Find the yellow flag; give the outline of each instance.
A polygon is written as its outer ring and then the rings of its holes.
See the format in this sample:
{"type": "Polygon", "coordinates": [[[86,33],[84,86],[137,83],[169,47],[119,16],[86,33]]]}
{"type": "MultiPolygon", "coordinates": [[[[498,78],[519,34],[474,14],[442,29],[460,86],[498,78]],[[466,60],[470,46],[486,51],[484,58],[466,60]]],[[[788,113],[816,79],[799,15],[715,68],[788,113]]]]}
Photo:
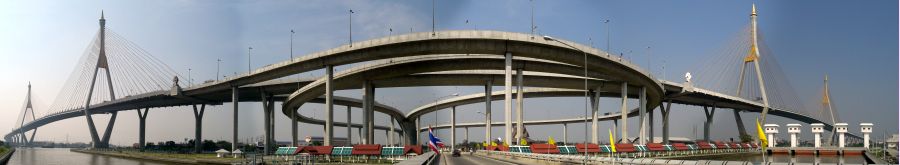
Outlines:
{"type": "Polygon", "coordinates": [[[615,141],[613,135],[611,131],[611,129],[609,129],[609,134],[610,146],[611,152],[615,153],[616,151],[615,145],[615,141]]]}
{"type": "Polygon", "coordinates": [[[489,144],[487,142],[483,142],[482,145],[483,147],[487,147],[489,144]]]}
{"type": "Polygon", "coordinates": [[[492,147],[496,147],[498,144],[497,143],[492,141],[491,144],[492,147]]]}
{"type": "Polygon", "coordinates": [[[757,117],[756,123],[758,134],[761,146],[763,151],[765,151],[765,149],[768,145],[768,141],[766,136],[760,124],[760,122],[758,118],[757,117]]]}
{"type": "Polygon", "coordinates": [[[556,145],[556,144],[555,140],[551,137],[549,137],[548,142],[548,144],[552,145],[556,145]]]}
{"type": "Polygon", "coordinates": [[[519,145],[527,145],[527,141],[523,138],[522,140],[521,138],[519,145]]]}

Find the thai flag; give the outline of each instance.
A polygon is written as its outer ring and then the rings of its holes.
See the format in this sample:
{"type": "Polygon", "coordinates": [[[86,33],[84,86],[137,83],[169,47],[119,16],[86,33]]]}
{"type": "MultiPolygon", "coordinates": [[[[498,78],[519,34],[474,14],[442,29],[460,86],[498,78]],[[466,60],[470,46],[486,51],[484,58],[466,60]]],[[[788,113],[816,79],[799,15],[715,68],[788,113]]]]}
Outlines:
{"type": "Polygon", "coordinates": [[[429,127],[429,140],[428,144],[431,149],[437,154],[439,154],[440,153],[438,149],[439,148],[443,148],[444,146],[440,139],[436,138],[433,133],[433,131],[431,127],[429,127]]]}

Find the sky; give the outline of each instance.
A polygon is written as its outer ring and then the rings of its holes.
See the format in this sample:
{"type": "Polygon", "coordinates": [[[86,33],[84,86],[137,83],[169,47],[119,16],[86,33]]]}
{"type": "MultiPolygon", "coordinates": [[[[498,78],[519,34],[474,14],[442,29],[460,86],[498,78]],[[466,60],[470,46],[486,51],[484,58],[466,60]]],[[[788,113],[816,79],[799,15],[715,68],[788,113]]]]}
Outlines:
{"type": "MultiPolygon", "coordinates": [[[[329,49],[349,42],[349,24],[353,25],[353,41],[359,41],[403,33],[431,31],[432,20],[436,30],[491,30],[530,33],[532,6],[537,33],[597,47],[623,53],[625,58],[649,70],[657,77],[680,82],[684,73],[706,63],[725,42],[738,36],[749,23],[750,5],[756,2],[759,12],[759,28],[788,80],[803,101],[814,101],[821,98],[822,80],[827,73],[833,101],[841,119],[855,127],[862,122],[875,123],[876,136],[898,133],[898,109],[897,44],[897,1],[848,1],[826,0],[770,1],[727,1],[705,0],[671,1],[578,1],[518,0],[462,1],[435,0],[433,21],[431,1],[370,1],[348,0],[326,1],[31,1],[0,1],[0,92],[0,132],[12,129],[24,103],[27,83],[31,83],[39,117],[51,103],[97,31],[101,9],[105,12],[108,28],[146,50],[183,76],[190,74],[195,83],[216,78],[217,59],[221,59],[220,75],[228,76],[245,72],[248,64],[247,47],[253,47],[250,64],[254,68],[282,61],[295,57],[329,49]],[[351,22],[348,13],[351,8],[354,12],[351,22]],[[290,45],[292,28],[296,33],[290,45]]],[[[193,117],[188,107],[150,109],[146,136],[149,142],[176,141],[193,138],[193,117]]],[[[482,92],[482,87],[420,87],[377,89],[376,100],[406,111],[455,93],[463,95],[482,92]]],[[[584,116],[582,97],[526,99],[525,120],[570,118],[584,116]]],[[[84,118],[76,117],[40,127],[35,140],[85,142],[90,139],[84,118]]],[[[674,105],[672,116],[672,136],[694,138],[703,128],[702,107],[674,105]]],[[[209,139],[229,140],[231,136],[231,106],[209,106],[204,119],[203,137],[209,139]]],[[[245,139],[262,136],[262,112],[260,103],[240,103],[240,138],[245,139]]],[[[115,145],[132,145],[137,139],[137,112],[123,111],[118,118],[111,141],[115,145]]],[[[733,114],[729,111],[721,111],[714,116],[713,139],[724,140],[737,136],[733,114]]],[[[533,139],[552,137],[562,142],[562,125],[528,126],[533,139]]],[[[479,121],[484,104],[458,106],[459,123],[479,121]]],[[[276,140],[290,140],[289,119],[279,113],[276,117],[276,140]]],[[[583,124],[569,124],[569,141],[582,141],[585,137],[583,124]]],[[[316,103],[302,106],[301,114],[324,118],[323,106],[316,103]]],[[[448,123],[448,111],[423,116],[423,123],[448,123]]],[[[300,137],[322,135],[321,126],[301,124],[300,137]]],[[[602,98],[600,113],[618,110],[619,104],[615,98],[602,98]]],[[[469,138],[479,142],[484,137],[483,128],[470,128],[469,138]]],[[[338,96],[361,97],[361,90],[336,91],[338,96]]],[[[110,115],[94,115],[101,133],[110,115]]],[[[750,127],[758,113],[742,113],[745,124],[750,127]]],[[[387,115],[376,114],[376,125],[389,125],[387,115]]],[[[772,116],[770,123],[786,124],[799,122],[772,116]]],[[[338,107],[335,121],[345,121],[346,111],[338,107]]],[[[604,121],[599,128],[602,138],[612,124],[604,121]]],[[[656,134],[660,134],[660,113],[655,113],[656,134]]],[[[492,103],[494,112],[502,111],[502,100],[492,103]]],[[[362,115],[354,107],[353,118],[358,123],[362,115]]],[[[334,134],[345,137],[346,130],[339,126],[334,134]]],[[[306,77],[322,75],[320,71],[298,75],[306,77]]],[[[502,135],[502,127],[494,127],[493,136],[502,135]]],[[[493,115],[493,121],[503,121],[503,115],[493,115]]],[[[464,140],[463,129],[459,129],[458,138],[464,140]]],[[[376,141],[383,143],[385,136],[376,136],[376,141]]],[[[440,130],[438,135],[449,136],[446,130],[440,130]]],[[[808,132],[801,139],[812,139],[808,132]]],[[[637,129],[631,129],[629,134],[636,135],[637,129]]],[[[337,66],[338,71],[351,66],[337,66]]],[[[638,124],[634,118],[628,124],[638,124]]]]}

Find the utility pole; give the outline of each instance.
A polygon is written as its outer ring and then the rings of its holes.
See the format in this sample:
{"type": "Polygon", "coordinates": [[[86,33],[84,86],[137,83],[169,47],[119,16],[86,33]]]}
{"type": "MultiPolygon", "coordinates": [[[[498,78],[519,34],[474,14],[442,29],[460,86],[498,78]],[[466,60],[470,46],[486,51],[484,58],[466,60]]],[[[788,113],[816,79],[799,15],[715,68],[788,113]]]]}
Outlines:
{"type": "Polygon", "coordinates": [[[189,68],[188,71],[189,69],[189,80],[188,78],[189,85],[187,86],[191,87],[193,85],[192,81],[191,70],[193,69],[189,68]]]}

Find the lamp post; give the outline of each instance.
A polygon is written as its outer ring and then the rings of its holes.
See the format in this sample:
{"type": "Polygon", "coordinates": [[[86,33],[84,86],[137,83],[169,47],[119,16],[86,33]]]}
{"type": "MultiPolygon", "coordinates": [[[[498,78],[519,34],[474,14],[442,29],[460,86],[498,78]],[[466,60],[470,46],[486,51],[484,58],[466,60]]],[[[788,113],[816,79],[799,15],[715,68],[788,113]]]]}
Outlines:
{"type": "Polygon", "coordinates": [[[217,72],[216,78],[217,82],[219,80],[220,70],[219,72],[221,59],[217,59],[217,70],[216,74],[217,72]]]}
{"type": "MultiPolygon", "coordinates": [[[[454,93],[450,95],[447,95],[439,97],[431,102],[433,102],[433,103],[448,97],[453,96],[454,96],[454,97],[459,95],[458,93],[454,93]]],[[[436,112],[433,114],[435,115],[434,120],[433,122],[436,127],[437,124],[437,120],[438,116],[436,112]]]]}
{"type": "Polygon", "coordinates": [[[293,41],[294,33],[295,33],[293,29],[291,29],[290,32],[291,32],[290,39],[290,57],[291,57],[290,59],[293,63],[293,41]]]}
{"type": "Polygon", "coordinates": [[[250,54],[251,56],[251,50],[253,49],[252,47],[248,47],[248,75],[251,71],[251,59],[250,54]]]}
{"type": "Polygon", "coordinates": [[[352,16],[354,13],[354,12],[351,8],[349,11],[349,19],[348,23],[349,27],[349,45],[352,49],[352,16]]]}
{"type": "Polygon", "coordinates": [[[189,83],[188,87],[191,87],[193,83],[192,84],[191,71],[193,69],[189,68],[188,71],[189,69],[189,74],[188,83],[189,83]]]}
{"type": "Polygon", "coordinates": [[[609,24],[610,20],[609,19],[605,19],[603,23],[607,26],[606,33],[607,31],[606,40],[606,53],[607,57],[609,57],[610,45],[610,30],[611,26],[609,24]]]}
{"type": "Polygon", "coordinates": [[[583,65],[584,73],[584,92],[585,104],[584,111],[585,115],[584,120],[585,127],[584,142],[585,151],[584,156],[585,157],[582,163],[583,164],[587,164],[587,158],[589,149],[587,145],[587,134],[588,130],[587,126],[588,120],[587,122],[588,114],[588,105],[589,103],[587,81],[587,55],[584,51],[569,44],[553,38],[549,36],[543,36],[544,39],[548,41],[554,41],[579,51],[583,53],[583,57],[584,67],[583,65]]]}

